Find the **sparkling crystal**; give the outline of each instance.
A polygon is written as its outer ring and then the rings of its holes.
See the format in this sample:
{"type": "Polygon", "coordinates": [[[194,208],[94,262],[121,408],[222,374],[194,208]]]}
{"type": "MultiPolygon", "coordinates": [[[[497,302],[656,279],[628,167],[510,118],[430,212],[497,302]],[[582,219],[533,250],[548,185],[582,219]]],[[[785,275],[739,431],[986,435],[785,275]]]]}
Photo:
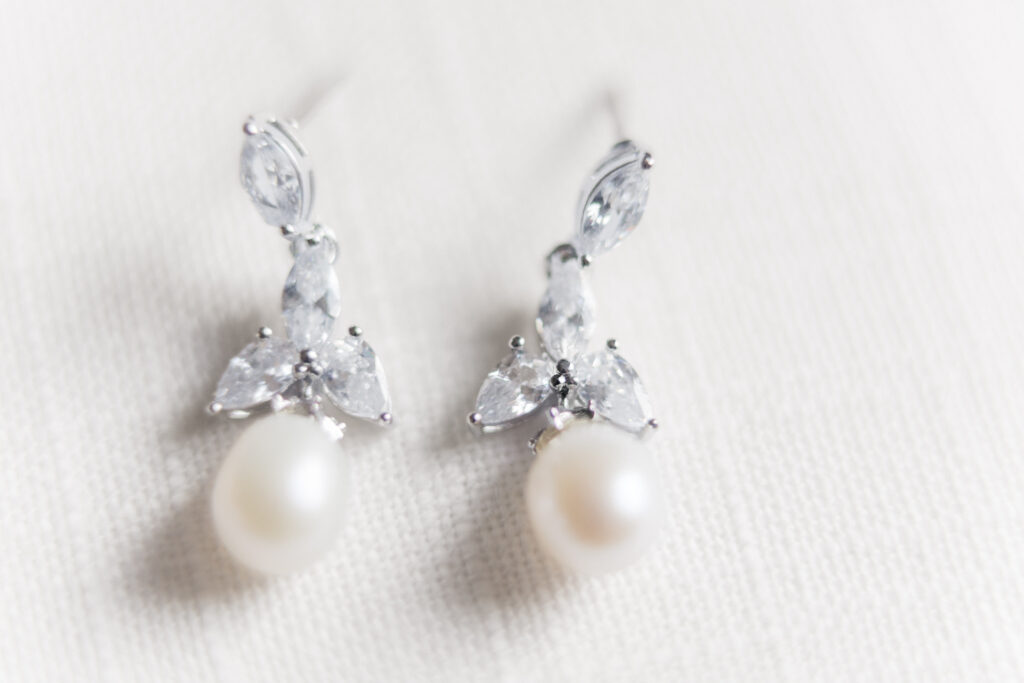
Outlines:
{"type": "Polygon", "coordinates": [[[585,350],[595,326],[595,306],[593,294],[584,277],[579,262],[556,252],[549,260],[549,284],[541,302],[536,321],[537,330],[545,349],[553,360],[567,359],[572,360],[585,350]]]}
{"type": "Polygon", "coordinates": [[[300,349],[313,348],[327,340],[340,310],[340,293],[339,283],[332,264],[334,246],[332,241],[324,240],[318,244],[305,249],[296,255],[294,265],[287,277],[282,298],[283,316],[288,337],[300,349]]]}
{"type": "Polygon", "coordinates": [[[328,396],[339,409],[355,417],[376,420],[384,413],[390,412],[390,400],[384,372],[379,360],[371,347],[359,337],[349,336],[342,340],[326,344],[320,350],[320,361],[325,367],[322,378],[324,388],[328,396]]]}
{"type": "Polygon", "coordinates": [[[645,390],[635,370],[624,358],[609,350],[602,350],[597,352],[586,354],[578,360],[574,369],[574,377],[578,384],[578,396],[586,405],[593,401],[597,414],[630,431],[640,431],[650,418],[650,408],[645,390]]]}
{"type": "Polygon", "coordinates": [[[269,400],[277,393],[285,389],[292,381],[292,368],[298,357],[294,346],[284,339],[267,338],[252,342],[230,361],[215,390],[214,401],[221,404],[223,410],[233,410],[253,407],[269,400]]]}
{"type": "Polygon", "coordinates": [[[241,156],[240,167],[241,181],[266,223],[278,226],[297,223],[303,213],[303,190],[297,165],[283,146],[269,131],[246,136],[241,156]]]}
{"type": "Polygon", "coordinates": [[[581,254],[594,255],[609,251],[633,231],[642,218],[649,194],[649,181],[647,173],[637,161],[614,171],[600,181],[587,198],[583,207],[576,247],[581,254]]]}
{"type": "Polygon", "coordinates": [[[531,355],[518,350],[505,357],[493,371],[489,373],[481,387],[477,398],[475,412],[480,413],[483,426],[496,426],[510,422],[530,414],[542,406],[552,392],[549,381],[555,372],[554,364],[547,359],[531,355]]]}

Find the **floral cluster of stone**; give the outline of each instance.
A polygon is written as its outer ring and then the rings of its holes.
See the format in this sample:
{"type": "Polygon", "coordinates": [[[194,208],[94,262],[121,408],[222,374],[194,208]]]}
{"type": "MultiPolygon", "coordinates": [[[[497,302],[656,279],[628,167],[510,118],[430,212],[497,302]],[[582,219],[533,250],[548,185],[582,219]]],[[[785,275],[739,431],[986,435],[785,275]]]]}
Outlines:
{"type": "Polygon", "coordinates": [[[280,227],[289,241],[294,263],[287,276],[282,295],[282,314],[286,335],[281,339],[265,327],[229,363],[216,388],[209,411],[244,418],[254,410],[269,405],[273,410],[302,409],[315,417],[336,438],[340,438],[343,425],[325,413],[328,404],[351,416],[386,423],[391,421],[390,398],[382,365],[357,326],[350,327],[347,337],[332,341],[331,335],[340,312],[340,286],[333,266],[339,246],[330,230],[308,222],[312,201],[312,177],[305,152],[286,124],[268,117],[246,121],[244,130],[247,134],[241,157],[240,180],[266,222],[280,227]]]}
{"type": "Polygon", "coordinates": [[[597,322],[595,302],[584,271],[596,257],[611,250],[636,228],[646,207],[652,156],[627,140],[614,147],[585,182],[579,204],[577,233],[572,243],[558,246],[547,258],[548,285],[540,304],[535,322],[542,353],[527,352],[524,339],[516,335],[510,343],[511,351],[486,378],[481,388],[469,423],[487,432],[507,428],[547,408],[577,413],[584,412],[600,417],[628,431],[638,433],[654,425],[645,391],[634,368],[620,355],[613,339],[603,349],[587,352],[597,322]]]}

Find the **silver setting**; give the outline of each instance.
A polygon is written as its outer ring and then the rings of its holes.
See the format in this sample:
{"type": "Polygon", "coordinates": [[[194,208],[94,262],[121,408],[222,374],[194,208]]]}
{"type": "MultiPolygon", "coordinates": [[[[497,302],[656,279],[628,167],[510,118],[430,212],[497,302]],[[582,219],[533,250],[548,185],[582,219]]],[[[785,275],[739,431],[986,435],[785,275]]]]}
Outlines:
{"type": "MultiPolygon", "coordinates": [[[[255,339],[233,358],[219,381],[214,400],[206,406],[207,413],[241,420],[258,412],[302,411],[317,421],[333,439],[341,438],[345,424],[324,411],[328,409],[387,426],[393,421],[385,378],[375,351],[361,338],[362,332],[356,325],[348,329],[350,336],[334,342],[330,337],[337,314],[337,277],[332,266],[337,254],[337,242],[328,228],[308,220],[313,204],[313,179],[307,152],[295,135],[297,123],[267,115],[251,116],[242,126],[248,144],[243,149],[242,184],[255,202],[254,190],[247,184],[245,155],[272,146],[265,158],[283,164],[285,159],[292,165],[277,167],[296,174],[286,176],[290,184],[297,178],[300,212],[278,228],[287,239],[295,262],[289,273],[282,298],[286,335],[278,339],[268,326],[258,328],[255,339]]],[[[257,208],[266,220],[265,209],[274,206],[257,202],[257,208]]],[[[267,175],[257,180],[266,183],[267,175]]],[[[270,186],[260,185],[261,192],[270,186]]]]}
{"type": "MultiPolygon", "coordinates": [[[[538,335],[542,337],[542,356],[527,353],[525,339],[519,335],[512,337],[508,345],[512,352],[487,377],[478,395],[476,407],[467,417],[467,424],[477,434],[487,434],[507,429],[543,412],[548,426],[529,442],[532,450],[542,446],[551,434],[562,430],[574,420],[597,420],[615,425],[640,437],[645,437],[657,430],[658,422],[649,415],[645,391],[631,365],[618,355],[619,343],[612,337],[605,342],[606,351],[586,352],[586,345],[593,322],[588,304],[563,299],[547,306],[542,302],[543,325],[538,315],[538,335]],[[574,336],[571,344],[549,344],[543,336],[552,328],[574,336]],[[546,382],[540,382],[535,373],[541,368],[549,368],[546,382]],[[557,347],[565,348],[564,358],[557,347]]],[[[625,139],[613,147],[585,182],[578,206],[579,226],[583,226],[584,210],[599,191],[606,191],[605,186],[616,189],[625,169],[631,180],[641,178],[643,194],[633,195],[646,201],[646,174],[654,165],[653,155],[625,139]]],[[[548,255],[545,262],[549,285],[544,302],[551,298],[552,278],[563,276],[565,263],[576,262],[572,277],[586,278],[579,269],[593,265],[593,254],[583,253],[576,242],[559,244],[548,255]]],[[[627,223],[622,213],[621,231],[599,243],[602,253],[617,245],[635,226],[642,214],[643,202],[619,205],[640,208],[632,217],[636,222],[627,223]]],[[[572,295],[587,289],[584,279],[582,290],[571,290],[572,295]]],[[[623,198],[626,194],[601,195],[623,198]]]]}
{"type": "Polygon", "coordinates": [[[301,197],[298,213],[288,225],[281,228],[283,233],[288,226],[294,231],[297,225],[304,224],[308,221],[314,201],[315,185],[308,153],[295,134],[298,126],[290,126],[269,114],[256,114],[249,117],[243,125],[243,131],[247,138],[246,144],[250,144],[258,136],[264,136],[266,142],[281,152],[290,162],[295,172],[298,183],[298,191],[301,197]]]}

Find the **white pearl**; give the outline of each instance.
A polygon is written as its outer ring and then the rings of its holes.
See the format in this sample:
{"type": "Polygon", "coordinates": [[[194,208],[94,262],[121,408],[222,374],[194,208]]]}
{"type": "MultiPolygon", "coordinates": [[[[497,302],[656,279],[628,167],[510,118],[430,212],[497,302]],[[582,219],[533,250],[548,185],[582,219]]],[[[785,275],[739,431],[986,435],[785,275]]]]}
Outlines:
{"type": "Polygon", "coordinates": [[[654,540],[664,518],[663,503],[656,470],[651,458],[637,437],[611,425],[582,419],[570,422],[562,432],[547,431],[538,441],[537,457],[529,472],[526,491],[527,510],[534,533],[543,549],[563,565],[580,573],[596,574],[621,568],[638,558],[654,540]]]}
{"type": "Polygon", "coordinates": [[[277,573],[295,570],[312,564],[330,549],[343,523],[349,496],[348,462],[338,447],[311,418],[290,414],[275,414],[254,422],[234,443],[218,473],[213,492],[213,519],[219,538],[230,553],[243,564],[260,572],[277,573]]]}

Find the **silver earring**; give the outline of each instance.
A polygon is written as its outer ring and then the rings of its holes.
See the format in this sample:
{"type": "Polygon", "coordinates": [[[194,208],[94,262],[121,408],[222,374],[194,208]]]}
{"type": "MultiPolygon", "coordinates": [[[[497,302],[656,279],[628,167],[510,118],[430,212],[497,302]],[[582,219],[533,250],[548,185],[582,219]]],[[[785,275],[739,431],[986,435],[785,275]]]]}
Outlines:
{"type": "Polygon", "coordinates": [[[213,492],[213,518],[219,538],[232,556],[252,569],[272,573],[290,571],[311,564],[329,550],[342,525],[350,495],[349,467],[337,444],[345,425],[336,418],[341,413],[386,425],[391,423],[390,400],[383,368],[357,326],[350,327],[347,336],[333,341],[330,336],[340,311],[339,284],[333,266],[339,246],[331,229],[310,221],[314,185],[308,155],[296,136],[297,124],[262,115],[246,120],[240,166],[241,182],[265,222],[280,227],[295,261],[285,281],[281,303],[285,334],[278,337],[266,326],[230,361],[217,386],[207,412],[240,419],[259,412],[270,413],[249,426],[235,442],[218,473],[213,492]]]}
{"type": "Polygon", "coordinates": [[[468,422],[479,433],[490,433],[516,425],[543,412],[548,424],[529,444],[536,457],[527,478],[526,505],[533,532],[544,551],[571,569],[590,574],[616,569],[634,560],[650,545],[665,515],[655,468],[640,440],[657,426],[636,371],[618,352],[617,342],[609,339],[604,349],[587,353],[587,345],[594,331],[595,306],[584,270],[599,256],[616,247],[641,221],[648,195],[652,154],[625,140],[614,146],[584,183],[578,207],[578,228],[573,242],[557,246],[547,257],[548,286],[537,313],[536,326],[542,349],[540,355],[528,352],[522,335],[510,339],[511,351],[485,379],[468,422]]]}

